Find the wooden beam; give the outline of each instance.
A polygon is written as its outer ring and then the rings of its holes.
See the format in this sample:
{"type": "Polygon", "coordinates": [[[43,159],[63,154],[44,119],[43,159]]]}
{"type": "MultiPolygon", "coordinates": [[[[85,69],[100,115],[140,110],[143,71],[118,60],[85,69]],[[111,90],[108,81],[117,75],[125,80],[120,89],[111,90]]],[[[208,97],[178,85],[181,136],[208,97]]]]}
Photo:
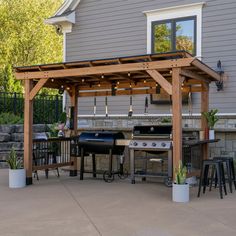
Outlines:
{"type": "Polygon", "coordinates": [[[198,60],[194,60],[191,64],[193,65],[202,71],[203,71],[207,74],[212,77],[213,80],[218,81],[220,80],[220,75],[215,71],[206,65],[202,63],[202,62],[198,60]]]}
{"type": "Polygon", "coordinates": [[[211,81],[203,76],[189,70],[186,70],[182,69],[181,71],[181,75],[182,75],[189,78],[194,79],[201,81],[207,82],[210,83],[211,81]]]}
{"type": "MultiPolygon", "coordinates": [[[[78,124],[78,100],[79,90],[77,86],[73,86],[71,90],[71,104],[74,110],[73,115],[73,128],[72,135],[77,136],[78,124]]],[[[77,157],[72,156],[69,158],[71,158],[72,166],[71,164],[70,176],[77,176],[77,157]]]]}
{"type": "Polygon", "coordinates": [[[173,126],[173,174],[176,167],[177,168],[179,164],[179,163],[182,159],[182,95],[181,86],[180,75],[181,69],[179,68],[173,68],[172,79],[172,87],[173,91],[172,98],[172,104],[173,120],[172,118],[173,126]]]}
{"type": "MultiPolygon", "coordinates": [[[[133,95],[152,94],[156,94],[156,88],[151,88],[153,89],[145,89],[133,90],[135,89],[129,90],[117,90],[116,92],[116,96],[123,95],[128,95],[132,94],[133,95]]],[[[79,93],[79,97],[86,97],[103,96],[112,96],[112,94],[110,90],[108,91],[100,91],[88,92],[80,91],[79,93]]]]}
{"type": "MultiPolygon", "coordinates": [[[[131,83],[122,83],[117,84],[117,88],[129,88],[131,84],[131,87],[134,88],[138,88],[151,87],[155,88],[156,86],[156,82],[152,81],[154,82],[145,82],[147,83],[141,82],[137,82],[137,84],[131,83]]],[[[98,85],[86,86],[87,85],[81,86],[79,86],[79,89],[80,91],[85,90],[87,91],[92,90],[110,89],[111,89],[112,84],[110,83],[108,83],[104,84],[102,82],[99,88],[98,85]]]]}
{"type": "Polygon", "coordinates": [[[44,170],[49,169],[53,169],[62,167],[69,166],[73,164],[73,162],[64,162],[66,163],[61,163],[53,164],[38,166],[33,166],[33,171],[44,170]]]}
{"type": "Polygon", "coordinates": [[[207,91],[202,88],[203,87],[197,86],[191,87],[187,86],[183,86],[185,87],[182,87],[182,92],[188,93],[189,92],[194,92],[192,93],[198,92],[202,92],[207,91]]]}
{"type": "Polygon", "coordinates": [[[43,78],[42,80],[41,78],[33,88],[30,93],[30,97],[29,95],[30,100],[33,100],[34,98],[40,90],[45,84],[48,80],[48,78],[43,78]]]}
{"type": "Polygon", "coordinates": [[[154,70],[147,70],[147,72],[161,87],[170,95],[172,95],[172,86],[158,71],[154,70]]]}
{"type": "MultiPolygon", "coordinates": [[[[208,133],[208,124],[206,119],[202,114],[202,112],[207,112],[209,109],[209,84],[207,83],[202,83],[202,89],[205,90],[205,91],[201,93],[201,130],[205,131],[205,136],[205,137],[209,136],[206,134],[207,131],[208,133]]],[[[203,160],[207,159],[208,157],[209,149],[209,145],[207,143],[202,145],[202,150],[203,160]]]]}
{"type": "Polygon", "coordinates": [[[25,80],[25,84],[24,85],[25,89],[24,106],[24,167],[26,170],[26,184],[28,185],[32,184],[32,161],[33,143],[32,141],[33,137],[33,102],[30,98],[30,93],[33,87],[33,81],[29,80],[25,80]]]}
{"type": "Polygon", "coordinates": [[[181,59],[167,60],[147,62],[137,63],[130,63],[124,64],[110,65],[80,68],[64,69],[52,70],[32,72],[15,72],[16,79],[21,80],[29,79],[52,78],[56,79],[57,78],[61,78],[79,76],[94,75],[112,73],[126,72],[150,70],[155,69],[162,69],[180,67],[185,67],[190,66],[194,59],[195,58],[185,58],[181,59]]]}
{"type": "Polygon", "coordinates": [[[73,120],[74,124],[73,122],[73,127],[74,135],[77,135],[78,123],[77,124],[78,120],[78,100],[79,90],[77,86],[72,86],[71,91],[71,105],[74,109],[73,120]]]}

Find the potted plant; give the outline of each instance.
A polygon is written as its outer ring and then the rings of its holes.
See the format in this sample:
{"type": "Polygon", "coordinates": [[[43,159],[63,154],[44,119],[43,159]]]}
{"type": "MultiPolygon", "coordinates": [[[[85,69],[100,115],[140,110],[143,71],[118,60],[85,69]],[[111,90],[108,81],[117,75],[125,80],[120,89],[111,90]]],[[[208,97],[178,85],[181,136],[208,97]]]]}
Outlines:
{"type": "Polygon", "coordinates": [[[25,170],[23,167],[22,160],[17,157],[16,151],[12,148],[8,158],[7,161],[7,162],[9,166],[9,187],[12,188],[20,188],[25,187],[26,183],[26,175],[25,170]]]}
{"type": "Polygon", "coordinates": [[[213,109],[207,112],[202,112],[203,116],[206,118],[208,125],[209,132],[208,130],[209,136],[210,141],[211,139],[215,139],[215,134],[214,127],[216,123],[219,119],[216,115],[218,111],[217,109],[213,109]]]}
{"type": "Polygon", "coordinates": [[[175,169],[175,181],[177,181],[173,183],[172,192],[172,200],[175,202],[180,202],[182,203],[189,202],[189,185],[190,184],[186,183],[186,178],[187,170],[186,166],[183,166],[182,162],[180,162],[178,168],[175,169]]]}

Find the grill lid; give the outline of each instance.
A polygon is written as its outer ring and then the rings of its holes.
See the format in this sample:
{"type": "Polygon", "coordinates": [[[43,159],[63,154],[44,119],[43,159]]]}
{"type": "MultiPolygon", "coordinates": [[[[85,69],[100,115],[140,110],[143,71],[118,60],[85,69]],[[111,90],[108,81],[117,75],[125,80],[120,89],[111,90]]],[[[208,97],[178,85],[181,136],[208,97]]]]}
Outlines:
{"type": "Polygon", "coordinates": [[[170,138],[172,131],[172,125],[156,125],[152,126],[151,125],[147,126],[134,126],[133,131],[133,137],[151,137],[170,138]]]}
{"type": "Polygon", "coordinates": [[[82,132],[79,137],[79,143],[80,147],[84,149],[86,152],[91,153],[104,154],[108,154],[111,149],[113,154],[118,154],[123,152],[124,147],[115,145],[117,139],[124,139],[124,137],[123,133],[119,132],[114,132],[105,131],[101,132],[82,132]]]}

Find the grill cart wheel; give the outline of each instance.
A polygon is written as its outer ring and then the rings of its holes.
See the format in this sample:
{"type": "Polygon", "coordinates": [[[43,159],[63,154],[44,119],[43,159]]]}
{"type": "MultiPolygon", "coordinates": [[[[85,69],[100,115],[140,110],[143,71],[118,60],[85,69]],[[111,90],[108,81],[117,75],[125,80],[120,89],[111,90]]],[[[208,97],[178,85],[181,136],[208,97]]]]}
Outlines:
{"type": "Polygon", "coordinates": [[[110,183],[114,181],[114,174],[108,171],[105,171],[103,174],[103,178],[105,182],[110,183]]]}
{"type": "Polygon", "coordinates": [[[118,173],[119,178],[122,179],[126,179],[128,176],[128,171],[126,169],[122,172],[118,173]]]}
{"type": "Polygon", "coordinates": [[[172,179],[168,177],[169,178],[165,178],[164,181],[165,185],[168,187],[172,187],[172,179]]]}

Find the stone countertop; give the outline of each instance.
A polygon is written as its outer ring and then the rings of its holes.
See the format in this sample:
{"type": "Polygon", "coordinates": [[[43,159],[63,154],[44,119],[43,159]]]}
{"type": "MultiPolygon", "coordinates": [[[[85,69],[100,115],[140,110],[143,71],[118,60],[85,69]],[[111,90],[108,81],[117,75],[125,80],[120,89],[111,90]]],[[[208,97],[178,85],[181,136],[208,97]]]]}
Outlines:
{"type": "MultiPolygon", "coordinates": [[[[78,131],[117,131],[132,132],[133,128],[131,127],[78,127],[78,131]]],[[[231,133],[236,132],[236,127],[235,129],[229,128],[216,128],[215,131],[218,132],[227,132],[231,133]]],[[[197,132],[201,130],[200,128],[183,128],[183,131],[186,132],[197,132]]]]}
{"type": "Polygon", "coordinates": [[[120,127],[121,128],[117,127],[78,127],[78,131],[124,131],[131,132],[133,129],[134,128],[120,127]]]}

